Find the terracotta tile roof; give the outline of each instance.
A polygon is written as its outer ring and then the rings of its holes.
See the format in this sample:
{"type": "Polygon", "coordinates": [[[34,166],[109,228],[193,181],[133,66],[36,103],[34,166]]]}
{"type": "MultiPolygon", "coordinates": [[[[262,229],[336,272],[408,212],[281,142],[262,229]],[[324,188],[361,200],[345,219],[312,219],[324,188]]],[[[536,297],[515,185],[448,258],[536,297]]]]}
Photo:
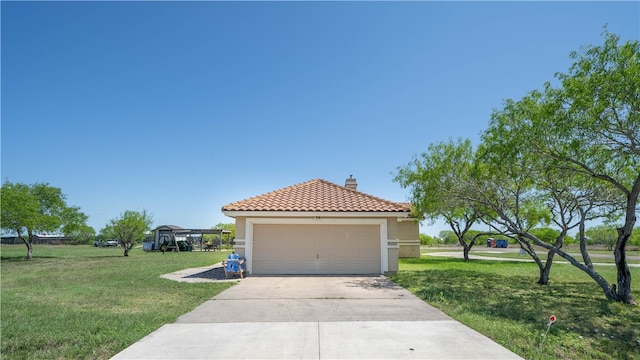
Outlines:
{"type": "Polygon", "coordinates": [[[320,179],[312,180],[243,200],[224,205],[221,211],[298,211],[321,212],[411,212],[411,203],[399,203],[386,200],[320,179]]]}

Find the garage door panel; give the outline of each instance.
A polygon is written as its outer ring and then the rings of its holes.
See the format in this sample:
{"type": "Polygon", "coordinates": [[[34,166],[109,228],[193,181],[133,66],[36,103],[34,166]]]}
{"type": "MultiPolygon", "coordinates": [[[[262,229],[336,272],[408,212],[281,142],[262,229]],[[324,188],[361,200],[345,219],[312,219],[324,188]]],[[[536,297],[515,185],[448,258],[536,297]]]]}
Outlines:
{"type": "Polygon", "coordinates": [[[367,274],[380,273],[380,234],[379,225],[345,225],[255,224],[253,231],[253,273],[258,274],[367,274]]]}

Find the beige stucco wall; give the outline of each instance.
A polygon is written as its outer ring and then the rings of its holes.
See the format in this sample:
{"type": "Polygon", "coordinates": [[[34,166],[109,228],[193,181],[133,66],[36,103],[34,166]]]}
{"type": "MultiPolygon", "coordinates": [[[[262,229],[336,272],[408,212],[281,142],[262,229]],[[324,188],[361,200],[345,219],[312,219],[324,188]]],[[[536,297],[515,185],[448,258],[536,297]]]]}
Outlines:
{"type": "Polygon", "coordinates": [[[398,239],[398,222],[396,218],[387,218],[387,238],[390,239],[398,239]]]}
{"type": "MultiPolygon", "coordinates": [[[[397,218],[390,216],[387,220],[387,227],[388,251],[387,256],[388,272],[392,273],[398,271],[398,257],[415,257],[419,257],[419,248],[418,223],[408,222],[398,222],[397,218]],[[413,238],[414,239],[408,242],[406,240],[413,238]],[[417,240],[417,247],[414,245],[417,240]]],[[[244,246],[246,235],[246,217],[235,217],[235,245],[234,249],[240,256],[245,257],[246,253],[244,246]]]]}
{"type": "Polygon", "coordinates": [[[237,217],[235,220],[235,237],[240,239],[244,239],[246,235],[245,232],[246,217],[237,217]]]}
{"type": "Polygon", "coordinates": [[[398,259],[399,249],[397,248],[389,248],[388,251],[388,273],[394,273],[398,271],[398,259]]]}
{"type": "Polygon", "coordinates": [[[234,249],[240,257],[246,257],[246,254],[244,246],[245,244],[245,238],[246,234],[245,230],[246,218],[242,217],[237,217],[235,223],[235,230],[234,249]]]}
{"type": "Polygon", "coordinates": [[[397,242],[399,228],[397,218],[393,217],[394,218],[387,218],[387,228],[388,250],[388,273],[394,273],[398,271],[398,259],[399,255],[398,240],[397,242]]]}
{"type": "Polygon", "coordinates": [[[399,246],[399,251],[398,256],[402,258],[420,258],[420,252],[419,227],[419,222],[417,221],[404,220],[397,223],[399,246]]]}

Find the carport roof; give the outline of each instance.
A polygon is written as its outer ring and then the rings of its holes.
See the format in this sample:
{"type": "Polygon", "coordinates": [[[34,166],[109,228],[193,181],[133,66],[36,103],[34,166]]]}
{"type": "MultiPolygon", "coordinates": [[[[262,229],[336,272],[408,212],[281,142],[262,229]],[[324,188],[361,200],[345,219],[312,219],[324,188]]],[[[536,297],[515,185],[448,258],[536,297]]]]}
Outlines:
{"type": "Polygon", "coordinates": [[[411,211],[411,203],[404,203],[388,201],[359,191],[341,186],[322,179],[315,179],[288,187],[243,200],[224,205],[221,211],[280,211],[319,212],[401,212],[405,213],[411,211]]]}

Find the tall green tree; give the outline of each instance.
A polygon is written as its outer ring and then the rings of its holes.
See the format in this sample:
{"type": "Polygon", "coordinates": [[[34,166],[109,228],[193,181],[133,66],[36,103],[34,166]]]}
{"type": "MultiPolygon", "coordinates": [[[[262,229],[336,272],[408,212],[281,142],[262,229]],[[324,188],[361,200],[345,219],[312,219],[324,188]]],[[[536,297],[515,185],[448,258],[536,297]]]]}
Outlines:
{"type": "Polygon", "coordinates": [[[446,245],[452,245],[457,243],[458,241],[457,235],[451,230],[442,230],[438,233],[438,237],[443,244],[446,245]]]}
{"type": "Polygon", "coordinates": [[[82,244],[91,244],[95,240],[96,236],[95,229],[87,225],[85,226],[79,227],[69,232],[65,232],[65,236],[71,238],[71,244],[77,245],[82,244]]]}
{"type": "Polygon", "coordinates": [[[232,232],[228,235],[222,236],[222,234],[221,234],[223,241],[228,239],[229,243],[228,246],[231,246],[235,238],[235,223],[219,223],[214,226],[214,229],[230,230],[228,231],[232,232]]]}
{"type": "Polygon", "coordinates": [[[614,251],[617,273],[617,286],[611,286],[617,300],[626,303],[635,303],[631,291],[631,276],[626,258],[626,247],[630,240],[636,220],[636,213],[640,191],[640,42],[636,40],[620,44],[620,38],[605,29],[603,46],[587,46],[571,55],[575,61],[567,74],[558,74],[563,89],[558,95],[558,100],[549,117],[551,125],[558,131],[558,140],[567,140],[567,135],[571,135],[571,142],[560,147],[560,142],[554,141],[555,148],[549,153],[562,166],[609,184],[619,191],[623,198],[624,222],[617,230],[618,234],[614,251]]]}
{"type": "MultiPolygon", "coordinates": [[[[553,263],[553,253],[544,261],[538,256],[532,242],[539,240],[530,232],[536,228],[546,226],[551,222],[552,212],[546,204],[546,199],[540,190],[536,188],[535,180],[539,174],[535,168],[529,165],[530,159],[515,150],[518,145],[506,140],[496,131],[489,135],[485,134],[483,143],[476,154],[474,169],[464,186],[465,191],[461,191],[459,196],[467,205],[483,215],[479,219],[495,231],[516,240],[519,244],[532,258],[539,268],[539,275],[538,284],[548,284],[550,270],[553,263]]],[[[561,244],[566,231],[562,231],[555,240],[555,244],[561,244]]]]}
{"type": "Polygon", "coordinates": [[[88,217],[77,207],[68,206],[66,202],[66,196],[60,188],[53,187],[46,183],[29,184],[5,182],[1,189],[1,226],[4,231],[15,232],[27,247],[27,259],[32,259],[33,253],[33,242],[37,234],[41,232],[52,232],[67,233],[87,226],[86,221],[88,217]]]}
{"type": "Polygon", "coordinates": [[[218,223],[210,229],[215,230],[227,230],[231,232],[228,234],[203,234],[203,241],[213,241],[214,244],[219,244],[226,247],[232,245],[233,239],[235,239],[235,223],[218,223]]]}
{"type": "Polygon", "coordinates": [[[534,259],[540,270],[539,284],[547,284],[555,255],[559,255],[575,266],[584,271],[601,286],[607,298],[614,299],[615,295],[606,280],[594,270],[587,252],[585,238],[582,234],[585,222],[602,217],[615,216],[617,208],[615,202],[617,196],[610,191],[611,187],[593,183],[591,178],[555,164],[554,160],[544,156],[543,152],[536,151],[537,147],[530,144],[532,139],[547,139],[554,134],[546,134],[550,129],[536,127],[536,119],[541,116],[541,93],[533,92],[519,101],[507,101],[504,108],[493,113],[489,128],[482,136],[483,141],[477,161],[479,167],[490,167],[500,174],[499,178],[476,177],[470,188],[476,189],[465,194],[471,205],[489,208],[483,221],[498,225],[512,234],[526,252],[534,259]],[[562,250],[568,231],[580,227],[581,251],[584,263],[562,250]],[[536,227],[552,224],[559,230],[555,234],[541,233],[536,227]],[[537,254],[533,244],[547,249],[547,257],[544,262],[537,254]]]}
{"type": "Polygon", "coordinates": [[[435,238],[427,234],[419,234],[420,243],[421,245],[430,246],[437,246],[438,244],[438,240],[435,238]]]}
{"type": "Polygon", "coordinates": [[[615,226],[609,225],[600,225],[589,228],[585,232],[589,243],[595,245],[604,245],[608,250],[612,250],[617,240],[617,231],[615,226]]]}
{"type": "Polygon", "coordinates": [[[536,189],[544,189],[547,199],[552,199],[556,224],[568,224],[579,212],[583,225],[586,217],[596,214],[610,218],[618,209],[623,208],[623,225],[617,228],[618,235],[614,251],[618,276],[616,284],[609,285],[592,269],[578,262],[560,249],[562,244],[539,243],[553,253],[558,254],[585,271],[601,285],[608,299],[629,303],[636,303],[631,294],[631,278],[626,259],[626,249],[635,223],[637,203],[640,192],[640,94],[640,48],[638,40],[619,45],[619,37],[605,31],[603,46],[586,46],[570,55],[574,62],[567,74],[556,74],[561,86],[553,89],[548,82],[541,91],[534,91],[519,101],[507,101],[504,108],[495,114],[483,140],[501,162],[524,159],[520,166],[522,171],[530,172],[536,189]]]}
{"type": "Polygon", "coordinates": [[[409,188],[411,192],[411,201],[415,212],[432,223],[439,219],[444,219],[456,236],[457,241],[463,248],[464,261],[469,261],[469,253],[478,237],[469,238],[465,235],[478,220],[478,210],[470,207],[460,198],[459,193],[465,191],[463,184],[473,164],[474,151],[469,139],[458,139],[458,140],[431,144],[426,152],[414,157],[410,163],[397,169],[397,173],[393,180],[405,188],[409,188]]]}
{"type": "Polygon", "coordinates": [[[560,233],[560,231],[559,230],[548,227],[541,227],[539,228],[531,229],[531,233],[535,236],[543,241],[552,243],[551,242],[555,241],[560,233]]]}
{"type": "Polygon", "coordinates": [[[124,249],[124,256],[128,256],[130,251],[135,245],[135,244],[143,241],[145,237],[145,233],[151,229],[152,221],[152,217],[146,210],[138,211],[127,210],[122,214],[120,216],[109,221],[105,227],[100,231],[103,236],[109,239],[117,240],[124,249]]]}

